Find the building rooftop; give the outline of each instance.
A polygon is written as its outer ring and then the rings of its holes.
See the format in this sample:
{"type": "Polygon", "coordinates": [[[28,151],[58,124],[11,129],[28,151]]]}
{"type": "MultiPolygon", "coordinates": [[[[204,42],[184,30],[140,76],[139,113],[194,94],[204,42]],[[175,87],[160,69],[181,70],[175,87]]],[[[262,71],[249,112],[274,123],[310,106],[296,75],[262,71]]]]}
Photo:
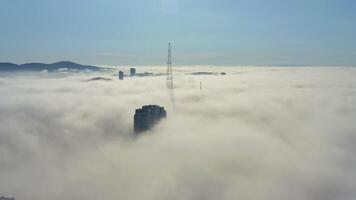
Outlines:
{"type": "Polygon", "coordinates": [[[144,105],[146,106],[142,106],[142,108],[136,109],[134,117],[134,130],[137,134],[138,133],[146,131],[150,129],[158,122],[163,118],[167,118],[167,114],[164,108],[160,106],[156,105],[144,105]]]}

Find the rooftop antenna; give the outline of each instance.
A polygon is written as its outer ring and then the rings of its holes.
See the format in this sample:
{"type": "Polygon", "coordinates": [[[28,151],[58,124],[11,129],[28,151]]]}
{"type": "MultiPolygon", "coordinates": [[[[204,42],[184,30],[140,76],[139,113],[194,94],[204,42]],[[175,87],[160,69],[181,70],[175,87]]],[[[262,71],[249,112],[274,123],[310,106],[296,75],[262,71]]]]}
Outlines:
{"type": "Polygon", "coordinates": [[[169,91],[169,93],[173,106],[175,105],[174,96],[174,87],[173,82],[172,65],[172,61],[171,48],[171,44],[169,41],[168,47],[168,51],[167,68],[167,87],[169,91]]]}

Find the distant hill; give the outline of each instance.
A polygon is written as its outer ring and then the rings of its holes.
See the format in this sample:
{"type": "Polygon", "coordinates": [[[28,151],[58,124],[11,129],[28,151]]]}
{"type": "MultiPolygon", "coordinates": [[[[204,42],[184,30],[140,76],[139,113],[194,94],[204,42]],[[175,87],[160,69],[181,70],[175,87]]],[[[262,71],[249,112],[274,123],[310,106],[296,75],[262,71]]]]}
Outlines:
{"type": "Polygon", "coordinates": [[[99,77],[96,77],[92,78],[85,81],[112,81],[112,79],[111,78],[99,77]]]}
{"type": "Polygon", "coordinates": [[[48,72],[52,72],[60,70],[66,70],[64,69],[78,71],[88,70],[97,71],[102,70],[102,68],[94,66],[77,64],[77,63],[66,61],[60,61],[62,62],[51,63],[53,64],[35,63],[28,63],[19,65],[11,63],[0,63],[0,71],[7,72],[28,71],[38,71],[47,70],[48,72]]]}

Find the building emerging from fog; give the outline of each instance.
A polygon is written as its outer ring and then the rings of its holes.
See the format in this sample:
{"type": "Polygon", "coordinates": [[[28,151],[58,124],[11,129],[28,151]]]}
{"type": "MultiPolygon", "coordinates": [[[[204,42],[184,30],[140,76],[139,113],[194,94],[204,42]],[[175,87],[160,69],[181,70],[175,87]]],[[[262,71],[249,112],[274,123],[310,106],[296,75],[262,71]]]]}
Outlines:
{"type": "Polygon", "coordinates": [[[1,195],[0,200],[15,200],[15,198],[14,197],[10,198],[2,196],[1,195]]]}
{"type": "Polygon", "coordinates": [[[146,105],[141,108],[136,110],[134,117],[134,129],[135,133],[138,133],[149,130],[151,128],[159,121],[163,118],[167,118],[167,114],[164,108],[157,105],[146,105]]]}
{"type": "Polygon", "coordinates": [[[123,80],[124,79],[124,75],[123,71],[119,71],[118,76],[119,76],[119,80],[123,80]]]}
{"type": "Polygon", "coordinates": [[[130,68],[130,76],[135,76],[136,74],[136,69],[134,68],[130,68]]]}

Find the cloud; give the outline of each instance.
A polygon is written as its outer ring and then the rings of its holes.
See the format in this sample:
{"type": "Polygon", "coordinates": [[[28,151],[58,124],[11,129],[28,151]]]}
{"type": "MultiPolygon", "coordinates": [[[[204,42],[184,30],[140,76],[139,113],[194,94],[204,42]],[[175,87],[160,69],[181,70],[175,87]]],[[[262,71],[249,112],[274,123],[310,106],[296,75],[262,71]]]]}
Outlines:
{"type": "MultiPolygon", "coordinates": [[[[22,74],[0,77],[0,178],[0,195],[13,196],[20,200],[71,199],[89,200],[94,199],[241,199],[353,199],[356,194],[352,188],[356,183],[355,135],[356,103],[356,72],[354,68],[253,68],[183,67],[175,70],[175,92],[176,108],[172,107],[165,85],[165,77],[127,78],[123,81],[116,80],[108,82],[87,82],[83,81],[97,76],[112,77],[110,73],[102,74],[22,74]],[[157,104],[167,107],[168,119],[161,121],[151,132],[135,138],[132,131],[134,109],[146,104],[157,104]],[[192,76],[184,74],[195,71],[227,71],[227,76],[192,76]],[[203,90],[198,89],[201,81],[203,85],[203,90]]],[[[150,68],[138,68],[138,71],[163,72],[164,68],[154,67],[150,68]]]]}

